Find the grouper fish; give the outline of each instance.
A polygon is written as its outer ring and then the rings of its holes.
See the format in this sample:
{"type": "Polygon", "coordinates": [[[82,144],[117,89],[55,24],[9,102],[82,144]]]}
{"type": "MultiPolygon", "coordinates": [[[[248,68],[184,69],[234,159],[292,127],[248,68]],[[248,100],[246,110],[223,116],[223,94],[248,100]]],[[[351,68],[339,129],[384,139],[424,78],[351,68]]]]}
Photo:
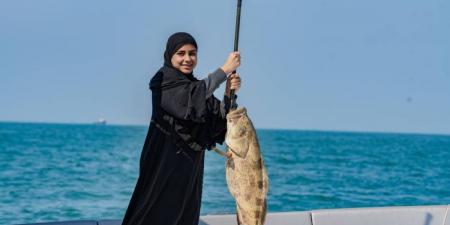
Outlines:
{"type": "Polygon", "coordinates": [[[260,148],[255,130],[247,114],[246,107],[230,111],[227,115],[227,131],[225,141],[228,147],[226,154],[227,158],[226,163],[226,177],[228,188],[236,203],[237,219],[239,225],[264,225],[267,209],[267,195],[269,183],[267,174],[263,159],[261,155],[260,148]]]}

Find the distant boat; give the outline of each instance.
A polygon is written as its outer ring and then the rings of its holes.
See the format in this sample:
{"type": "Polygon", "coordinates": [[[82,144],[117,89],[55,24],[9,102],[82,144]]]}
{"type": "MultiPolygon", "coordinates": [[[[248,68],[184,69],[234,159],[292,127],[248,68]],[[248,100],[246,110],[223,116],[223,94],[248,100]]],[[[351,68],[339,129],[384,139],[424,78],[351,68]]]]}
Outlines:
{"type": "Polygon", "coordinates": [[[101,118],[98,119],[98,120],[93,123],[96,125],[106,125],[107,121],[105,119],[101,118]]]}

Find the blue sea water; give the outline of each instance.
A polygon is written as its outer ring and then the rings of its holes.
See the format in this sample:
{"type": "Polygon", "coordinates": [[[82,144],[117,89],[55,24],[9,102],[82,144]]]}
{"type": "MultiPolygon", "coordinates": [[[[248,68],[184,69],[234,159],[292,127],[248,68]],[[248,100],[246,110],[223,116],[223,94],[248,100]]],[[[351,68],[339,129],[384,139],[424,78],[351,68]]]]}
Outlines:
{"type": "MultiPolygon", "coordinates": [[[[258,130],[259,139],[269,175],[270,185],[268,204],[271,212],[330,208],[417,205],[450,204],[450,136],[437,135],[331,132],[280,130],[258,130]]],[[[0,123],[0,224],[11,224],[86,219],[122,219],[138,176],[139,157],[147,130],[145,126],[110,126],[20,123],[0,123]]],[[[207,152],[205,170],[202,214],[234,213],[234,203],[227,189],[224,173],[224,159],[213,152],[207,152]]]]}

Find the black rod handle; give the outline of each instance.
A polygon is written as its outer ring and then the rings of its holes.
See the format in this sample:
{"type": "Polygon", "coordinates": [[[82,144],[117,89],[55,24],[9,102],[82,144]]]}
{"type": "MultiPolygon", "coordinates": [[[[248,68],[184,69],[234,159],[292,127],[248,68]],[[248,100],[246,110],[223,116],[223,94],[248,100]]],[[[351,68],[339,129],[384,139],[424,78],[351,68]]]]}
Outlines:
{"type": "Polygon", "coordinates": [[[237,0],[237,8],[236,17],[235,32],[234,49],[234,51],[238,51],[239,37],[240,28],[240,24],[241,10],[242,0],[237,0]]]}
{"type": "MultiPolygon", "coordinates": [[[[240,22],[241,10],[242,0],[237,0],[237,8],[236,17],[235,34],[234,47],[234,51],[238,51],[239,37],[240,26],[240,22]]],[[[232,110],[236,109],[235,104],[235,92],[232,88],[232,90],[230,90],[230,104],[231,110],[232,110]]],[[[235,74],[236,72],[237,71],[233,71],[232,74],[235,74]]]]}

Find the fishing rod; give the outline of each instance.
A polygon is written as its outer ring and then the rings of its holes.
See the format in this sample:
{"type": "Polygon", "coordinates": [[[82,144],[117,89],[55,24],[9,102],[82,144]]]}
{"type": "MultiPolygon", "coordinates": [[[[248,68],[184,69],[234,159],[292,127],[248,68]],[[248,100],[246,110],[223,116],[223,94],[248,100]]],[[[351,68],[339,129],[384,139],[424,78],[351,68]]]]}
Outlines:
{"type": "MultiPolygon", "coordinates": [[[[236,19],[235,32],[234,47],[234,51],[238,51],[239,36],[240,26],[240,22],[241,10],[242,0],[237,0],[237,6],[236,19]]],[[[232,110],[236,109],[235,104],[235,92],[233,88],[230,92],[230,102],[231,110],[232,110]]],[[[233,74],[237,73],[236,72],[236,70],[231,73],[233,74]]]]}
{"type": "MultiPolygon", "coordinates": [[[[234,47],[234,51],[238,51],[239,36],[240,24],[240,20],[241,10],[242,0],[237,0],[237,8],[236,19],[235,34],[234,47]]],[[[230,90],[230,110],[234,110],[236,109],[235,104],[235,92],[232,88],[232,90],[230,90]]],[[[213,147],[212,145],[212,149],[220,155],[224,157],[228,157],[228,155],[226,153],[219,149],[214,145],[213,147]]],[[[233,74],[237,73],[236,72],[236,70],[231,73],[233,74]]]]}

